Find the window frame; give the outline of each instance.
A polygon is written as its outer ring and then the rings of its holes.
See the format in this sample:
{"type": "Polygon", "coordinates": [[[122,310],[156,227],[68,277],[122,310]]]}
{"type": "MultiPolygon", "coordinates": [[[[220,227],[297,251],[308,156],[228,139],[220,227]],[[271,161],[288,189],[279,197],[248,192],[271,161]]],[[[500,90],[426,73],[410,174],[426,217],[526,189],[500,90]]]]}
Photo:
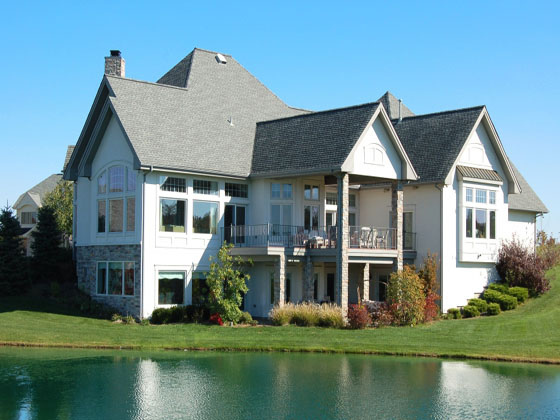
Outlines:
{"type": "Polygon", "coordinates": [[[96,260],[96,275],[95,294],[93,294],[97,296],[116,297],[123,297],[128,298],[135,297],[136,289],[136,261],[126,261],[122,260],[118,261],[104,260],[96,260]],[[121,294],[113,294],[109,293],[109,264],[121,264],[121,294]],[[126,284],[126,264],[132,264],[133,280],[133,290],[132,294],[125,294],[126,284]],[[104,287],[105,293],[99,293],[99,272],[100,264],[105,264],[105,270],[104,287]]]}
{"type": "MultiPolygon", "coordinates": [[[[189,304],[187,291],[189,284],[188,270],[183,268],[165,267],[161,267],[156,270],[155,295],[155,306],[160,307],[167,308],[175,306],[183,306],[189,304]],[[159,290],[160,274],[163,273],[181,273],[183,276],[182,299],[182,303],[159,303],[159,290]]],[[[191,300],[192,303],[192,297],[191,300]]]]}
{"type": "Polygon", "coordinates": [[[462,183],[461,188],[461,199],[460,203],[462,220],[461,221],[461,241],[466,241],[475,245],[482,244],[496,243],[499,231],[499,226],[498,217],[500,213],[498,198],[499,186],[488,184],[462,183]],[[484,211],[484,232],[480,233],[477,227],[478,216],[484,211]],[[470,226],[468,226],[468,214],[471,210],[470,219],[470,226]]]}
{"type": "MultiPolygon", "coordinates": [[[[160,234],[169,234],[186,235],[188,228],[188,201],[186,198],[182,198],[166,196],[159,196],[158,199],[159,208],[158,211],[158,225],[157,232],[160,234]],[[175,231],[174,228],[171,231],[167,230],[162,230],[162,226],[168,226],[163,224],[163,200],[167,200],[179,202],[180,201],[184,203],[183,214],[183,225],[184,231],[175,231]]],[[[168,225],[171,226],[181,226],[179,225],[168,225]]]]}
{"type": "Polygon", "coordinates": [[[98,238],[106,238],[116,236],[132,236],[136,234],[136,225],[137,227],[136,212],[137,174],[127,163],[121,162],[113,163],[102,169],[96,177],[97,183],[97,187],[95,190],[95,205],[93,222],[95,235],[98,238]],[[111,201],[122,200],[122,230],[111,231],[111,201]],[[117,170],[116,167],[122,169],[122,189],[119,191],[111,191],[111,170],[117,170]],[[105,202],[104,226],[103,230],[100,230],[99,217],[100,203],[105,202]],[[129,230],[129,203],[131,198],[134,198],[134,204],[132,208],[133,213],[132,217],[134,230],[129,230]],[[99,184],[99,180],[104,177],[105,181],[104,192],[100,191],[99,184]],[[129,181],[134,179],[134,185],[129,181]]]}
{"type": "MultiPolygon", "coordinates": [[[[193,235],[214,236],[219,234],[220,226],[219,227],[220,221],[220,201],[202,200],[193,199],[192,208],[191,227],[193,235]],[[212,232],[212,222],[210,219],[210,232],[195,232],[195,207],[197,203],[209,204],[216,206],[215,218],[216,218],[214,225],[215,229],[215,232],[212,232]]],[[[210,216],[211,218],[211,211],[210,216]]]]}

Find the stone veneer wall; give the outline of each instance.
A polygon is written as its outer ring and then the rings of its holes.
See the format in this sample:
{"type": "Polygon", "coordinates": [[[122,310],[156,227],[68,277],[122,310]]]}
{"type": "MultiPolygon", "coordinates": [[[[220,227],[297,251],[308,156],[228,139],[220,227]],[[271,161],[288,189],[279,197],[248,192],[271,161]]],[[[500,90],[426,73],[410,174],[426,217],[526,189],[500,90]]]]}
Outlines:
{"type": "Polygon", "coordinates": [[[76,268],[79,288],[90,295],[96,301],[109,305],[117,310],[124,315],[131,315],[137,318],[141,318],[140,299],[141,267],[141,245],[102,245],[100,246],[76,246],[76,268]],[[111,261],[118,262],[122,261],[135,263],[135,271],[134,296],[109,295],[96,295],[96,283],[97,261],[111,261]]]}

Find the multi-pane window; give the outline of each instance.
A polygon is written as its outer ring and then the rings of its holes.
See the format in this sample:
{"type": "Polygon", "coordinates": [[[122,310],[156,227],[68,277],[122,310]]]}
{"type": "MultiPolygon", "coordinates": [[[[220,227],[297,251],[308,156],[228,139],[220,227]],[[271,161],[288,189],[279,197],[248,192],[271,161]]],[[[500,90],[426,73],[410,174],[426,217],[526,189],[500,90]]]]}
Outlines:
{"type": "Polygon", "coordinates": [[[306,184],[304,187],[304,198],[307,200],[319,200],[319,187],[316,185],[310,185],[306,184]]]}
{"type": "Polygon", "coordinates": [[[277,225],[292,225],[292,204],[272,204],[271,207],[271,223],[277,225]]]}
{"type": "Polygon", "coordinates": [[[349,212],[349,216],[348,223],[349,221],[349,226],[357,226],[356,215],[357,214],[353,212],[349,212]]]}
{"type": "Polygon", "coordinates": [[[134,193],[136,189],[136,172],[129,168],[116,165],[102,172],[97,178],[97,190],[98,196],[106,196],[100,197],[97,201],[97,233],[111,232],[110,233],[134,232],[135,228],[135,200],[134,193]]]}
{"type": "Polygon", "coordinates": [[[169,199],[160,199],[160,231],[165,232],[185,232],[185,212],[186,202],[185,200],[169,199]]]}
{"type": "Polygon", "coordinates": [[[327,192],[326,195],[326,204],[329,205],[337,205],[337,193],[333,192],[327,192]]]}
{"type": "Polygon", "coordinates": [[[194,201],[193,206],[193,233],[200,233],[215,234],[217,233],[218,211],[218,203],[214,202],[194,201]]]}
{"type": "Polygon", "coordinates": [[[37,212],[23,212],[21,213],[20,222],[22,224],[36,224],[37,222],[37,212]]]}
{"type": "Polygon", "coordinates": [[[350,194],[349,197],[349,207],[356,207],[356,195],[354,194],[350,194]]]}
{"type": "Polygon", "coordinates": [[[286,183],[284,184],[282,184],[282,198],[285,199],[291,199],[292,197],[292,184],[286,183]]]}
{"type": "Polygon", "coordinates": [[[97,262],[97,294],[106,295],[113,295],[130,296],[134,295],[134,281],[135,277],[134,268],[134,262],[97,262]]]}
{"type": "Polygon", "coordinates": [[[123,166],[114,166],[109,168],[109,192],[113,193],[114,192],[123,192],[124,188],[124,176],[125,170],[123,166]]]}
{"type": "Polygon", "coordinates": [[[161,185],[160,189],[163,191],[175,192],[179,192],[186,193],[186,179],[182,178],[162,176],[161,179],[161,185]]]}
{"type": "Polygon", "coordinates": [[[158,274],[158,304],[161,305],[184,304],[185,277],[185,272],[160,271],[158,274]]]}
{"type": "Polygon", "coordinates": [[[465,227],[464,233],[466,238],[482,240],[492,239],[496,239],[496,208],[495,210],[497,192],[494,190],[481,189],[465,188],[465,202],[470,207],[465,207],[464,219],[465,227]],[[475,203],[473,205],[473,197],[475,203]]]}
{"type": "Polygon", "coordinates": [[[225,185],[225,195],[230,197],[247,198],[248,198],[248,185],[244,184],[234,183],[230,183],[226,182],[225,185]]]}
{"type": "Polygon", "coordinates": [[[272,183],[271,186],[271,198],[274,199],[280,199],[281,197],[281,184],[277,183],[272,183]]]}
{"type": "Polygon", "coordinates": [[[288,183],[281,184],[279,183],[271,183],[271,199],[279,199],[290,200],[292,199],[293,191],[292,184],[288,183]]]}
{"type": "Polygon", "coordinates": [[[215,181],[202,180],[194,179],[193,182],[193,192],[196,194],[215,195],[215,196],[219,195],[218,183],[215,181]]]}

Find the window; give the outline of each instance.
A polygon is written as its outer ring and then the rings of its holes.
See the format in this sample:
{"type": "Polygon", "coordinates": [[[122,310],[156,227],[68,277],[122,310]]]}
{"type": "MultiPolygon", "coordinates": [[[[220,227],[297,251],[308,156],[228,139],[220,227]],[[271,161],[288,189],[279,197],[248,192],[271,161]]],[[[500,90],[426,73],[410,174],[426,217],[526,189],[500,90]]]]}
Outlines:
{"type": "Polygon", "coordinates": [[[349,207],[356,207],[356,195],[354,194],[350,194],[349,197],[349,207]]]}
{"type": "Polygon", "coordinates": [[[281,197],[281,184],[276,183],[272,183],[271,186],[271,198],[274,199],[280,199],[281,197]]]}
{"type": "Polygon", "coordinates": [[[270,220],[272,224],[281,225],[292,225],[292,204],[283,205],[279,205],[273,204],[271,207],[271,220],[270,220]]]}
{"type": "Polygon", "coordinates": [[[331,211],[327,212],[326,213],[326,225],[327,227],[336,225],[336,213],[331,211]]]}
{"type": "Polygon", "coordinates": [[[283,184],[282,187],[282,198],[285,199],[291,199],[292,197],[292,184],[283,184]]]}
{"type": "Polygon", "coordinates": [[[489,204],[496,204],[496,192],[494,191],[489,191],[489,204]]]}
{"type": "Polygon", "coordinates": [[[331,192],[327,192],[326,195],[326,204],[329,205],[337,205],[337,193],[331,192]]]}
{"type": "Polygon", "coordinates": [[[248,198],[248,185],[244,184],[232,183],[225,182],[225,195],[230,197],[247,198],[248,198]]]}
{"type": "Polygon", "coordinates": [[[476,212],[476,221],[475,226],[476,238],[481,238],[483,239],[487,237],[486,232],[487,223],[486,216],[486,210],[481,209],[477,209],[476,212]]]}
{"type": "Polygon", "coordinates": [[[270,304],[274,304],[274,290],[275,286],[274,285],[274,272],[270,272],[269,278],[270,288],[270,304]]]}
{"type": "Polygon", "coordinates": [[[132,233],[135,229],[135,198],[133,197],[128,197],[126,200],[127,217],[126,218],[126,230],[132,233]]]}
{"type": "Polygon", "coordinates": [[[304,198],[307,200],[319,200],[319,187],[315,185],[307,185],[307,183],[304,187],[304,198]]]}
{"type": "Polygon", "coordinates": [[[492,210],[493,211],[489,211],[490,221],[490,239],[496,239],[496,220],[495,216],[496,212],[492,210]]]}
{"type": "Polygon", "coordinates": [[[109,202],[109,232],[123,232],[123,199],[110,199],[109,202]]]}
{"type": "Polygon", "coordinates": [[[357,226],[356,215],[356,213],[352,212],[350,212],[349,215],[349,226],[357,226]]]}
{"type": "Polygon", "coordinates": [[[313,276],[313,298],[316,302],[318,298],[318,291],[319,275],[318,273],[314,273],[313,276]]]}
{"type": "Polygon", "coordinates": [[[114,166],[109,169],[109,192],[113,193],[114,192],[123,192],[124,188],[124,166],[114,166]]]}
{"type": "Polygon", "coordinates": [[[413,212],[403,212],[403,249],[410,250],[414,249],[414,244],[413,221],[413,212]]]}
{"type": "Polygon", "coordinates": [[[473,234],[472,228],[473,218],[473,209],[471,208],[467,208],[466,211],[466,237],[468,238],[472,238],[473,234]]]}
{"type": "Polygon", "coordinates": [[[97,262],[97,294],[106,295],[134,296],[135,281],[134,262],[97,262]]]}
{"type": "Polygon", "coordinates": [[[285,302],[287,303],[291,301],[291,277],[292,279],[291,273],[285,273],[285,302]]]}
{"type": "Polygon", "coordinates": [[[202,272],[193,272],[192,277],[192,305],[205,305],[208,300],[209,294],[209,290],[206,281],[206,275],[202,272]]]}
{"type": "Polygon", "coordinates": [[[473,200],[473,190],[470,188],[466,188],[465,193],[466,197],[466,201],[468,202],[472,202],[473,200]]]}
{"type": "Polygon", "coordinates": [[[97,232],[100,233],[104,233],[106,230],[106,200],[99,200],[98,203],[98,215],[97,232]]]}
{"type": "Polygon", "coordinates": [[[476,203],[481,203],[483,204],[487,202],[487,191],[485,190],[481,190],[477,189],[476,192],[476,203]]]}
{"type": "Polygon", "coordinates": [[[134,170],[127,168],[127,191],[132,192],[136,191],[136,173],[134,170]]]}
{"type": "Polygon", "coordinates": [[[172,177],[162,176],[161,179],[161,185],[160,189],[163,191],[175,192],[179,192],[186,193],[186,180],[183,178],[172,177]]]}
{"type": "Polygon", "coordinates": [[[160,231],[165,232],[185,232],[185,200],[167,199],[160,199],[160,231]]]}
{"type": "Polygon", "coordinates": [[[20,223],[23,224],[36,224],[37,222],[37,212],[22,212],[21,215],[21,219],[20,223]]]}
{"type": "Polygon", "coordinates": [[[216,181],[199,180],[195,179],[193,182],[193,192],[196,194],[214,195],[217,196],[219,195],[218,184],[216,181]]]}
{"type": "Polygon", "coordinates": [[[304,230],[318,230],[319,222],[319,206],[304,206],[304,230]]]}
{"type": "Polygon", "coordinates": [[[98,194],[105,194],[107,191],[107,182],[106,173],[104,170],[101,175],[99,175],[97,179],[98,185],[98,194]]]}
{"type": "Polygon", "coordinates": [[[194,201],[193,206],[193,233],[198,233],[217,234],[218,203],[199,201],[194,201]]]}
{"type": "Polygon", "coordinates": [[[158,304],[161,305],[184,304],[184,296],[185,272],[160,271],[158,274],[158,304]]]}

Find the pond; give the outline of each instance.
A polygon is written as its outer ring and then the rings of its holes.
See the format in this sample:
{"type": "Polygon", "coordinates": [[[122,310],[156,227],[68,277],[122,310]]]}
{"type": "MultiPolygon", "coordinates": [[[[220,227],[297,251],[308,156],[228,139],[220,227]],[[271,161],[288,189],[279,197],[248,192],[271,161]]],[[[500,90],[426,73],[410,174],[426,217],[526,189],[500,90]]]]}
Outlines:
{"type": "Polygon", "coordinates": [[[494,419],[560,418],[560,367],[554,366],[357,355],[273,353],[167,352],[146,353],[121,351],[0,348],[0,419],[126,419],[165,419],[182,418],[205,419],[254,419],[261,418],[284,419],[414,418],[449,419],[477,418],[494,419]]]}

